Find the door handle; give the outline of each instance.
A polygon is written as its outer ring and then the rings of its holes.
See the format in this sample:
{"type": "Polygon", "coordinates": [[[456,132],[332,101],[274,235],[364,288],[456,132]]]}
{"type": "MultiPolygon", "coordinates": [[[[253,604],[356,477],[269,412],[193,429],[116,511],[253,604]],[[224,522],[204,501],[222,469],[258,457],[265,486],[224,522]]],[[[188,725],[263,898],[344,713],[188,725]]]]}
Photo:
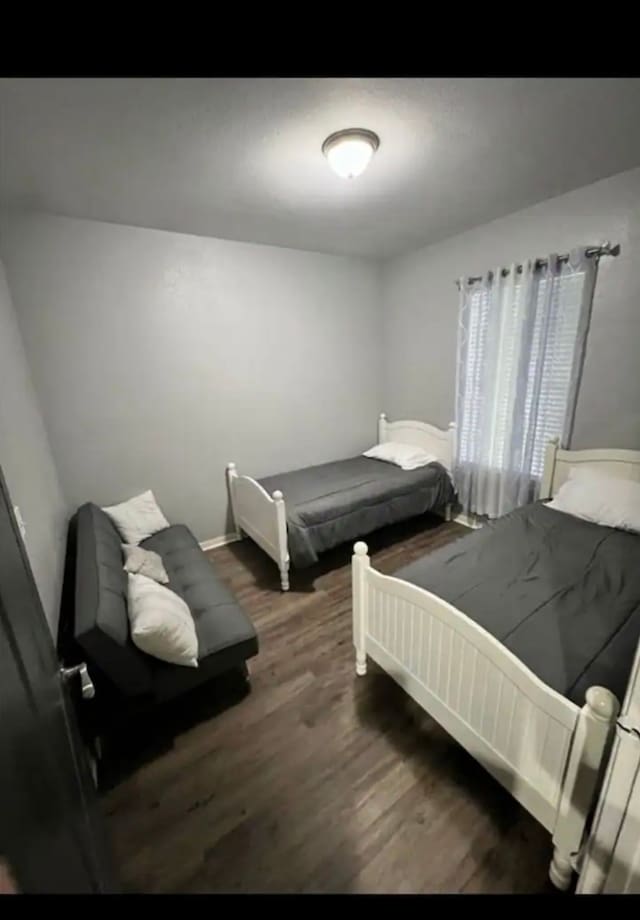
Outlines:
{"type": "Polygon", "coordinates": [[[74,677],[79,674],[81,683],[81,694],[84,699],[92,699],[95,695],[95,688],[88,671],[87,664],[83,663],[68,668],[60,667],[60,673],[62,680],[66,683],[74,677]]]}

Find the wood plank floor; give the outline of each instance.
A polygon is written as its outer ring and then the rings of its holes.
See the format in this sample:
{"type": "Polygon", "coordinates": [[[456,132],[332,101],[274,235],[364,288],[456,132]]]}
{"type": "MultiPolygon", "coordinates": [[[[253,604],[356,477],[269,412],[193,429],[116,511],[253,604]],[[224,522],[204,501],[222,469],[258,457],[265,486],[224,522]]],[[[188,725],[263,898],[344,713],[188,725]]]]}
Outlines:
{"type": "MultiPolygon", "coordinates": [[[[381,670],[371,662],[366,678],[356,678],[351,640],[349,546],[330,553],[313,570],[293,574],[291,593],[280,593],[276,566],[248,541],[211,551],[210,558],[251,616],[260,635],[261,653],[251,663],[252,692],[222,712],[210,689],[171,705],[122,744],[114,759],[123,777],[103,795],[115,856],[124,890],[149,892],[551,892],[546,876],[552,848],[547,833],[381,670]]],[[[458,524],[444,524],[433,518],[387,529],[368,540],[376,567],[387,573],[465,532],[458,524]]]]}

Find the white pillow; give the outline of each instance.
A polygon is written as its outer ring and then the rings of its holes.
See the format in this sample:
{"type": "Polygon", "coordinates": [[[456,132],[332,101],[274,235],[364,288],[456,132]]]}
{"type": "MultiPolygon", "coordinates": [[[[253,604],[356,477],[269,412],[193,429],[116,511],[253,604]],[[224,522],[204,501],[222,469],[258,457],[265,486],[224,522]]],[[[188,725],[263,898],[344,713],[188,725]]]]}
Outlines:
{"type": "Polygon", "coordinates": [[[546,506],[598,524],[640,533],[640,483],[625,479],[614,477],[587,467],[572,467],[568,480],[561,486],[553,500],[546,506]]]}
{"type": "Polygon", "coordinates": [[[159,507],[151,490],[147,491],[120,504],[101,509],[109,516],[116,526],[125,543],[136,545],[153,534],[170,526],[159,507]]]}
{"type": "Polygon", "coordinates": [[[153,580],[141,574],[129,574],[128,583],[128,613],[131,630],[131,638],[135,645],[144,652],[170,663],[192,667],[198,667],[198,642],[193,617],[185,601],[174,592],[153,580]]]}
{"type": "Polygon", "coordinates": [[[413,470],[427,465],[437,460],[435,456],[427,453],[424,449],[399,442],[390,441],[376,445],[364,452],[363,456],[395,464],[404,470],[413,470]]]}
{"type": "Polygon", "coordinates": [[[138,573],[146,576],[161,584],[168,584],[169,578],[160,555],[152,550],[148,550],[136,545],[127,544],[123,544],[122,547],[125,559],[124,569],[129,573],[134,574],[138,573]]]}

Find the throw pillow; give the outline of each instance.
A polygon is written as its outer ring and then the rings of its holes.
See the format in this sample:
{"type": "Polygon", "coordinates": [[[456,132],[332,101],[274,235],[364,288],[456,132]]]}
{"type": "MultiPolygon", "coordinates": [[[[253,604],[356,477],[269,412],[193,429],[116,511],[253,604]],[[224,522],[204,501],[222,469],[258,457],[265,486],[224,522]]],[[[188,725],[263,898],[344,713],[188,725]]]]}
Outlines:
{"type": "Polygon", "coordinates": [[[194,622],[189,608],[182,598],[168,588],[141,574],[128,574],[128,612],[131,630],[131,638],[135,645],[144,652],[169,663],[197,668],[198,642],[194,622]]]}
{"type": "Polygon", "coordinates": [[[156,502],[152,490],[143,493],[117,505],[105,507],[101,509],[111,518],[123,539],[124,543],[136,545],[153,534],[170,526],[156,502]]]}
{"type": "Polygon", "coordinates": [[[124,568],[128,573],[134,574],[138,573],[146,576],[161,584],[166,584],[170,581],[163,563],[162,557],[154,551],[145,549],[139,546],[130,544],[122,544],[125,561],[124,568]]]}

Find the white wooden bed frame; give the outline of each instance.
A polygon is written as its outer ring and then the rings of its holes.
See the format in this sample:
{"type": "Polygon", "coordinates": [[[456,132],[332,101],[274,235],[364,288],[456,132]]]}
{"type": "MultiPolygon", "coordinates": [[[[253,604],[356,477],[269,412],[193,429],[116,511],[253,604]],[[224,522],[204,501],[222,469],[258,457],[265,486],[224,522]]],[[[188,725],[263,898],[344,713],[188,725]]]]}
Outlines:
{"type": "MultiPolygon", "coordinates": [[[[358,541],[353,550],[353,627],[357,675],[365,676],[368,655],[391,676],[476,759],[551,833],[555,850],[548,875],[556,887],[568,889],[573,869],[578,869],[585,828],[597,790],[600,771],[619,709],[617,698],[603,687],[589,687],[582,709],[546,685],[496,639],[458,609],[428,591],[397,578],[383,575],[371,567],[366,544],[358,541]]],[[[548,443],[540,497],[553,497],[573,466],[587,464],[610,474],[640,481],[640,451],[608,450],[573,451],[560,449],[556,441],[548,443]]]]}
{"type": "MultiPolygon", "coordinates": [[[[229,498],[234,529],[240,539],[245,533],[256,542],[279,566],[282,591],[289,591],[289,572],[290,562],[288,549],[285,496],[278,490],[271,495],[253,478],[238,474],[235,463],[229,463],[226,470],[229,498]]],[[[455,451],[455,425],[451,423],[447,431],[423,422],[412,420],[389,422],[384,412],[378,419],[378,442],[396,441],[421,447],[436,457],[447,470],[451,472],[455,451]]],[[[445,508],[445,519],[450,520],[450,507],[445,508]]]]}

